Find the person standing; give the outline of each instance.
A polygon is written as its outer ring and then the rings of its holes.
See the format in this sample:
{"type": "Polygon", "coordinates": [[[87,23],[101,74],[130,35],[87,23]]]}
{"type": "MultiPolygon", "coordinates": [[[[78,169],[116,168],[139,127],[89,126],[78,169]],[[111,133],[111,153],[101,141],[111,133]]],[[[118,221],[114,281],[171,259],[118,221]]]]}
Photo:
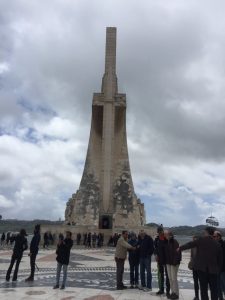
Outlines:
{"type": "Polygon", "coordinates": [[[222,236],[220,232],[219,231],[215,231],[213,235],[213,238],[221,245],[223,256],[223,263],[221,267],[220,272],[218,275],[218,296],[219,300],[223,300],[223,294],[225,294],[225,244],[222,238],[222,236]]]}
{"type": "Polygon", "coordinates": [[[131,233],[131,237],[129,241],[128,242],[130,245],[136,248],[136,250],[128,250],[129,256],[130,273],[130,280],[131,288],[138,288],[139,280],[139,249],[137,248],[138,244],[138,240],[135,233],[131,233]]]}
{"type": "Polygon", "coordinates": [[[177,248],[179,248],[179,245],[177,241],[174,237],[172,232],[170,230],[166,230],[165,232],[165,236],[166,240],[167,240],[165,249],[166,259],[166,266],[170,284],[171,293],[172,294],[167,296],[167,298],[172,299],[179,299],[179,289],[177,276],[179,267],[181,260],[181,253],[177,251],[177,248]]]}
{"type": "Polygon", "coordinates": [[[1,236],[1,245],[3,246],[5,241],[5,237],[6,239],[4,231],[1,236]]]}
{"type": "Polygon", "coordinates": [[[91,248],[91,244],[92,236],[91,232],[89,232],[87,238],[87,248],[91,248]]]}
{"type": "Polygon", "coordinates": [[[33,281],[34,279],[35,267],[36,257],[38,253],[39,249],[40,238],[40,226],[38,223],[35,227],[34,232],[34,234],[31,241],[30,246],[30,253],[28,254],[30,258],[30,262],[31,272],[29,277],[24,280],[27,281],[33,281]]]}
{"type": "Polygon", "coordinates": [[[158,275],[158,281],[159,291],[155,294],[160,296],[164,294],[164,275],[166,278],[166,295],[168,296],[170,293],[170,286],[169,279],[166,266],[166,255],[165,250],[167,241],[165,238],[163,227],[159,227],[158,230],[158,235],[155,240],[154,243],[154,249],[155,258],[157,263],[158,275]]]}
{"type": "Polygon", "coordinates": [[[12,281],[17,281],[17,276],[19,268],[20,263],[23,255],[23,253],[28,247],[26,236],[27,236],[25,229],[21,229],[19,234],[17,235],[15,239],[15,243],[12,256],[11,259],[10,265],[7,272],[6,277],[6,281],[9,281],[10,279],[11,272],[15,262],[16,262],[16,264],[13,276],[12,281]]]}
{"type": "Polygon", "coordinates": [[[97,235],[94,231],[94,234],[92,236],[92,244],[93,248],[96,248],[96,245],[97,235]]]}
{"type": "Polygon", "coordinates": [[[81,234],[79,233],[77,233],[77,245],[80,245],[81,238],[81,234]]]}
{"type": "MultiPolygon", "coordinates": [[[[188,266],[189,269],[192,270],[193,279],[194,283],[195,296],[193,300],[199,300],[199,282],[198,271],[194,268],[196,257],[197,252],[197,248],[192,248],[191,251],[191,258],[189,263],[188,266]]],[[[193,236],[193,241],[194,241],[199,238],[197,236],[193,236]]]]}
{"type": "Polygon", "coordinates": [[[146,234],[144,230],[142,230],[139,235],[140,237],[138,245],[139,249],[140,261],[140,268],[141,284],[141,288],[145,291],[151,291],[152,289],[152,281],[151,262],[151,257],[154,252],[154,245],[153,240],[150,236],[146,234]],[[147,274],[147,287],[146,285],[146,281],[145,270],[147,274]]]}
{"type": "Polygon", "coordinates": [[[83,244],[86,248],[87,244],[87,238],[88,234],[86,233],[84,233],[83,236],[83,244]]]}
{"type": "Polygon", "coordinates": [[[10,240],[11,232],[7,232],[6,237],[6,244],[8,245],[10,240]]]}
{"type": "Polygon", "coordinates": [[[57,269],[56,280],[56,284],[53,288],[53,289],[57,289],[59,288],[60,276],[62,268],[63,270],[63,279],[62,284],[60,289],[65,289],[67,276],[67,270],[69,262],[70,254],[71,249],[73,245],[72,234],[71,232],[67,231],[66,233],[66,237],[64,240],[62,234],[59,238],[59,242],[58,243],[56,252],[57,256],[56,258],[57,262],[57,269]]]}
{"type": "Polygon", "coordinates": [[[194,241],[189,242],[177,249],[177,251],[181,251],[197,247],[196,257],[193,268],[197,270],[199,278],[201,295],[201,300],[209,300],[208,293],[208,285],[211,293],[211,300],[218,300],[218,296],[217,279],[223,262],[223,258],[222,249],[219,243],[213,239],[213,235],[215,230],[211,227],[206,227],[204,232],[204,236],[194,241]]]}
{"type": "Polygon", "coordinates": [[[49,236],[48,232],[45,232],[44,235],[44,242],[43,246],[44,250],[46,247],[48,250],[49,242],[49,236]]]}
{"type": "Polygon", "coordinates": [[[115,259],[117,271],[116,269],[117,290],[122,290],[128,288],[123,284],[123,280],[124,266],[127,255],[127,251],[128,249],[133,250],[137,249],[136,248],[132,246],[127,242],[128,236],[128,232],[126,231],[122,231],[122,234],[117,243],[115,254],[115,259]]]}

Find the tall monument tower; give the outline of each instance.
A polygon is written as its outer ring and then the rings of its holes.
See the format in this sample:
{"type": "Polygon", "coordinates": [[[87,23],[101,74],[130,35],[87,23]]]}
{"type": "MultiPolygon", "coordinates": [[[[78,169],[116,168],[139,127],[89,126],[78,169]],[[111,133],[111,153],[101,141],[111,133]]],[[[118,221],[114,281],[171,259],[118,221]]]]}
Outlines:
{"type": "Polygon", "coordinates": [[[101,229],[122,228],[136,228],[145,224],[145,217],[144,206],[135,194],[130,169],[127,144],[126,127],[126,95],[118,92],[116,69],[116,27],[108,27],[106,31],[105,72],[102,81],[101,93],[94,93],[93,98],[91,128],[87,155],[82,178],[79,189],[68,201],[65,213],[65,219],[67,224],[73,224],[79,226],[95,226],[101,229]]]}

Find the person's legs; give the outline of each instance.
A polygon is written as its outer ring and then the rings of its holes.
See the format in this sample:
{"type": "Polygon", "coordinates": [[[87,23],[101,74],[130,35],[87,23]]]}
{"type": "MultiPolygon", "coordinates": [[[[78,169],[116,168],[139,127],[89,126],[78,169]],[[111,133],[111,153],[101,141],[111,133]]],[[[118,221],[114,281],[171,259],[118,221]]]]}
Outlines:
{"type": "Polygon", "coordinates": [[[157,268],[158,266],[158,282],[159,290],[160,292],[164,292],[164,268],[162,264],[158,263],[157,268]]]}
{"type": "Polygon", "coordinates": [[[139,263],[136,263],[135,266],[135,285],[138,285],[139,283],[139,263]]]}
{"type": "Polygon", "coordinates": [[[225,272],[223,272],[219,275],[221,275],[220,278],[221,282],[221,286],[223,294],[225,294],[225,272]]]}
{"type": "Polygon", "coordinates": [[[198,272],[195,270],[191,271],[193,272],[194,288],[195,292],[195,296],[198,300],[199,298],[199,281],[198,272]]]}
{"type": "Polygon", "coordinates": [[[198,274],[200,286],[201,298],[201,300],[209,300],[208,293],[208,274],[206,272],[198,271],[197,270],[198,274]]]}
{"type": "Polygon", "coordinates": [[[30,278],[33,279],[34,279],[35,269],[36,254],[31,254],[30,259],[31,273],[30,278]]]}
{"type": "Polygon", "coordinates": [[[12,255],[10,265],[7,272],[6,276],[6,280],[9,281],[10,279],[10,275],[15,262],[15,260],[16,260],[14,255],[12,255]]]}
{"type": "Polygon", "coordinates": [[[146,287],[145,274],[145,260],[146,259],[142,258],[140,260],[140,269],[141,283],[142,287],[146,287]]]}
{"type": "MultiPolygon", "coordinates": [[[[211,295],[211,300],[218,300],[219,295],[218,294],[218,274],[208,274],[208,278],[209,284],[211,295]]],[[[223,300],[223,295],[222,298],[223,300]]]]}
{"type": "Polygon", "coordinates": [[[22,257],[20,257],[16,259],[16,264],[13,276],[12,280],[15,281],[17,280],[17,276],[19,268],[19,267],[22,257]]]}
{"type": "Polygon", "coordinates": [[[134,273],[135,265],[133,261],[129,260],[130,268],[130,284],[133,285],[134,285],[135,281],[134,283],[135,280],[134,277],[134,273]]]}
{"type": "Polygon", "coordinates": [[[168,277],[170,285],[171,292],[173,293],[174,291],[173,292],[172,280],[171,269],[171,265],[166,264],[168,265],[166,265],[168,277]]]}
{"type": "Polygon", "coordinates": [[[119,288],[123,287],[123,280],[124,264],[125,260],[116,258],[116,263],[117,271],[116,276],[117,274],[117,288],[119,288]]]}
{"type": "Polygon", "coordinates": [[[223,300],[223,295],[222,284],[221,277],[221,273],[219,273],[217,279],[217,291],[219,300],[223,300]]]}
{"type": "Polygon", "coordinates": [[[166,281],[166,293],[169,294],[170,292],[170,283],[169,279],[166,265],[162,267],[165,269],[166,281]]]}
{"type": "Polygon", "coordinates": [[[62,264],[58,262],[57,265],[56,281],[56,286],[59,286],[60,276],[61,271],[62,267],[62,264]]]}
{"type": "Polygon", "coordinates": [[[64,263],[63,268],[63,280],[61,288],[65,288],[66,284],[67,276],[67,271],[68,265],[65,265],[64,263]]]}
{"type": "Polygon", "coordinates": [[[179,265],[173,266],[172,264],[171,268],[171,272],[172,286],[172,292],[176,294],[178,297],[179,295],[179,288],[178,283],[177,276],[179,265]]]}
{"type": "Polygon", "coordinates": [[[151,257],[149,257],[145,259],[145,265],[147,273],[147,288],[152,289],[152,279],[151,264],[151,257]]]}

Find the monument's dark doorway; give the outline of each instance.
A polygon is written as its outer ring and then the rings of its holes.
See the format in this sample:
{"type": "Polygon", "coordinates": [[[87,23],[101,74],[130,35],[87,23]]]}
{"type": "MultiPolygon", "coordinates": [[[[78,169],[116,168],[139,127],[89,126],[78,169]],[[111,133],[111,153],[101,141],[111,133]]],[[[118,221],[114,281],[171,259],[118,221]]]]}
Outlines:
{"type": "Polygon", "coordinates": [[[99,229],[112,229],[112,216],[106,215],[102,215],[104,216],[100,216],[99,223],[99,229]]]}

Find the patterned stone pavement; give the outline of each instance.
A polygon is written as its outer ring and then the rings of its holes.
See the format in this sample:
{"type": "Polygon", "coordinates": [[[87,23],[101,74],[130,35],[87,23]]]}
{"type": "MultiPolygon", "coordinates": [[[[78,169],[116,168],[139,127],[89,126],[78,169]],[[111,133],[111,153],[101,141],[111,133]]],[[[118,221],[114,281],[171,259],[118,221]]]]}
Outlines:
{"type": "MultiPolygon", "coordinates": [[[[18,281],[15,283],[5,281],[5,276],[10,260],[11,254],[11,250],[0,250],[0,299],[14,300],[25,299],[58,299],[62,300],[79,299],[93,300],[128,299],[161,299],[155,295],[157,288],[157,271],[155,262],[152,263],[153,283],[153,291],[151,292],[130,289],[122,291],[115,290],[115,274],[114,249],[106,248],[108,249],[73,249],[71,255],[71,261],[68,270],[68,274],[67,287],[64,291],[51,289],[55,282],[56,267],[55,254],[55,250],[40,250],[37,260],[37,265],[39,269],[36,274],[34,283],[26,283],[25,279],[29,274],[29,259],[26,252],[21,262],[18,277],[18,281]]],[[[179,272],[179,285],[181,290],[180,299],[193,299],[193,284],[191,272],[187,269],[187,265],[189,254],[185,253],[179,272]]],[[[124,282],[129,287],[129,265],[127,261],[125,267],[124,282]]],[[[164,296],[160,298],[166,299],[164,296]]]]}

